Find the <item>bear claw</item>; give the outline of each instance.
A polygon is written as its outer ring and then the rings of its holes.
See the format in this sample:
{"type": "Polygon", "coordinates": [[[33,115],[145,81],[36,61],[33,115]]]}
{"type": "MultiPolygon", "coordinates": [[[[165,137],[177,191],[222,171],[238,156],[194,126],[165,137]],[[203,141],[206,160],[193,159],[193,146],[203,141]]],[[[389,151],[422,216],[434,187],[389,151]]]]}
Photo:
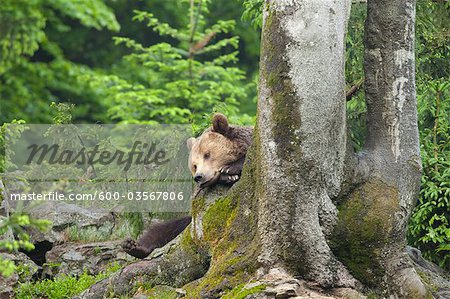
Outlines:
{"type": "Polygon", "coordinates": [[[129,238],[125,240],[121,243],[121,245],[122,249],[128,254],[134,257],[142,259],[148,256],[150,252],[146,250],[135,241],[135,240],[129,238]]]}
{"type": "Polygon", "coordinates": [[[122,249],[126,252],[128,252],[137,247],[137,243],[133,239],[129,238],[125,240],[121,243],[121,245],[122,249]]]}

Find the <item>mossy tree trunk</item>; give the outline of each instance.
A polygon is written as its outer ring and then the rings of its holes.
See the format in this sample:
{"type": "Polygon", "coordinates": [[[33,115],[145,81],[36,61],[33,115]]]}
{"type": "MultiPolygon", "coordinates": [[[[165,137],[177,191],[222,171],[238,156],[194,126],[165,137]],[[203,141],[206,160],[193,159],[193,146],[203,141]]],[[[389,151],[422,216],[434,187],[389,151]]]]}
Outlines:
{"type": "Polygon", "coordinates": [[[427,292],[407,257],[405,235],[408,218],[418,195],[421,168],[419,150],[414,77],[414,28],[415,4],[413,0],[369,0],[365,34],[366,53],[365,58],[366,86],[368,113],[367,127],[368,133],[364,150],[356,155],[348,145],[346,123],[344,85],[344,41],[350,5],[349,1],[281,1],[266,1],[263,24],[260,88],[256,134],[256,162],[259,171],[256,177],[256,196],[258,203],[258,234],[261,245],[259,261],[266,268],[281,266],[291,273],[316,282],[325,287],[347,286],[354,287],[363,284],[387,294],[408,298],[425,298],[427,292]]]}
{"type": "Polygon", "coordinates": [[[387,294],[394,294],[406,298],[424,298],[427,292],[405,252],[407,223],[418,196],[421,170],[419,138],[417,122],[417,104],[415,90],[414,35],[415,13],[415,0],[377,0],[368,2],[365,30],[365,87],[367,110],[367,135],[362,157],[364,161],[366,181],[355,189],[344,204],[341,222],[347,229],[344,240],[351,245],[353,249],[343,254],[344,259],[351,260],[347,267],[353,268],[362,282],[371,287],[382,286],[387,294]],[[357,265],[358,257],[362,262],[357,265]],[[373,275],[375,268],[377,275],[373,275]]]}
{"type": "Polygon", "coordinates": [[[257,181],[257,196],[259,204],[259,218],[258,227],[262,250],[259,260],[268,267],[280,264],[305,278],[319,282],[323,286],[354,286],[355,282],[342,263],[335,258],[326,240],[331,233],[337,219],[337,209],[332,200],[338,196],[345,178],[345,167],[347,148],[344,87],[344,41],[351,3],[345,0],[335,1],[268,1],[265,8],[263,23],[260,82],[257,125],[255,138],[257,157],[256,163],[260,165],[257,181]]]}

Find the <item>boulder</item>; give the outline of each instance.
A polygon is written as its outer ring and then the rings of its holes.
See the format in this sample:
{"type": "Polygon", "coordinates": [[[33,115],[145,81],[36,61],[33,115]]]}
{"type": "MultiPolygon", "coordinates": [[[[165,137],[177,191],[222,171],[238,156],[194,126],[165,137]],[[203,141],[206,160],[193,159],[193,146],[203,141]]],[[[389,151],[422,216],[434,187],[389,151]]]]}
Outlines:
{"type": "Polygon", "coordinates": [[[44,274],[52,277],[64,274],[71,275],[79,275],[86,272],[92,275],[96,275],[108,268],[111,264],[116,263],[123,265],[136,259],[124,253],[120,246],[120,241],[107,241],[105,242],[98,242],[82,244],[80,243],[66,243],[54,246],[51,250],[46,253],[46,264],[44,264],[44,274]]]}
{"type": "Polygon", "coordinates": [[[49,232],[43,233],[33,229],[30,231],[30,235],[33,242],[47,241],[53,243],[63,243],[68,238],[65,232],[65,228],[74,227],[81,229],[92,227],[100,229],[113,230],[115,223],[115,218],[113,214],[107,210],[99,208],[94,208],[90,207],[89,209],[73,204],[69,204],[61,202],[43,202],[43,203],[29,207],[27,211],[32,219],[43,219],[50,220],[52,224],[49,232]]]}
{"type": "Polygon", "coordinates": [[[14,262],[17,268],[15,272],[11,276],[7,277],[0,276],[0,299],[5,299],[14,298],[14,289],[19,283],[23,282],[27,282],[31,281],[33,277],[41,268],[37,265],[23,253],[18,252],[16,253],[0,253],[0,259],[6,260],[10,260],[14,262]]]}

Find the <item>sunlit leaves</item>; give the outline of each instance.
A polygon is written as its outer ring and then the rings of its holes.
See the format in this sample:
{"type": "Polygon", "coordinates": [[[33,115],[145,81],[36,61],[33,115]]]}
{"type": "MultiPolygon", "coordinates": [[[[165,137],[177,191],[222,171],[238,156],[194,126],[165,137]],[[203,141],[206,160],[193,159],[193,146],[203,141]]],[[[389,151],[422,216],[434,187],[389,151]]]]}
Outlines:
{"type": "MultiPolygon", "coordinates": [[[[41,231],[45,231],[49,228],[50,222],[46,220],[33,220],[27,215],[17,213],[9,216],[0,218],[0,236],[6,236],[8,232],[10,236],[15,235],[14,239],[5,238],[0,241],[0,250],[10,252],[18,251],[20,249],[28,251],[34,249],[34,245],[30,242],[30,238],[25,228],[35,228],[41,231]]],[[[7,277],[14,273],[16,267],[12,261],[0,258],[0,275],[7,277]]]]}
{"type": "Polygon", "coordinates": [[[208,11],[208,1],[187,1],[182,3],[186,8],[189,17],[182,28],[174,28],[168,24],[159,21],[151,12],[135,11],[135,20],[143,22],[152,30],[167,38],[167,42],[154,43],[149,46],[145,46],[128,37],[116,37],[115,42],[132,50],[131,54],[125,56],[123,73],[134,75],[102,76],[91,76],[86,79],[93,88],[101,90],[105,93],[108,102],[113,103],[108,112],[111,118],[123,122],[193,123],[201,127],[205,116],[222,107],[226,107],[229,116],[238,115],[240,102],[248,97],[247,90],[252,87],[244,84],[245,72],[231,65],[237,61],[238,36],[224,37],[220,34],[230,34],[236,22],[219,20],[210,26],[206,26],[205,17],[208,11]]]}
{"type": "Polygon", "coordinates": [[[262,0],[243,0],[243,3],[244,11],[242,15],[242,19],[246,21],[250,21],[253,27],[256,28],[261,28],[262,26],[262,13],[264,1],[262,0]]]}
{"type": "Polygon", "coordinates": [[[41,1],[31,1],[3,0],[0,6],[0,75],[13,65],[18,62],[19,57],[23,55],[31,56],[39,47],[39,43],[45,39],[45,35],[44,28],[46,24],[46,18],[44,14],[40,9],[41,1]]]}
{"type": "MultiPolygon", "coordinates": [[[[85,90],[86,85],[78,80],[78,76],[85,72],[92,72],[89,68],[73,63],[65,58],[63,51],[58,44],[49,39],[47,28],[51,27],[55,31],[68,32],[71,28],[63,22],[75,21],[89,28],[116,30],[120,28],[112,10],[106,6],[104,0],[82,0],[76,1],[54,0],[2,0],[0,7],[0,98],[2,102],[0,117],[1,122],[10,121],[15,118],[27,119],[31,115],[34,122],[51,122],[51,115],[47,114],[49,104],[57,99],[55,94],[66,93],[87,95],[96,91],[85,90]],[[33,56],[39,51],[47,54],[46,61],[36,61],[33,56]]],[[[66,101],[74,99],[63,99],[66,101]]]]}
{"type": "Polygon", "coordinates": [[[450,269],[450,258],[447,253],[450,240],[450,140],[450,82],[447,78],[432,79],[429,75],[425,75],[426,81],[421,82],[419,77],[418,92],[419,122],[421,142],[421,151],[423,167],[422,183],[419,203],[413,213],[409,229],[411,243],[421,249],[424,256],[446,268],[450,269]]]}

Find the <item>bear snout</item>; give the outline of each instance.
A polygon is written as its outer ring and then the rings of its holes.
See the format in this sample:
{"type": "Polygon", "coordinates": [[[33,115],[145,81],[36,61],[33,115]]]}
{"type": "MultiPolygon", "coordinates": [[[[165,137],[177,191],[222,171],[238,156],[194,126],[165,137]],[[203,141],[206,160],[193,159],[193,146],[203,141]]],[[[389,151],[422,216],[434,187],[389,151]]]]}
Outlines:
{"type": "Polygon", "coordinates": [[[216,183],[220,176],[220,172],[215,172],[211,173],[207,172],[197,172],[193,177],[194,180],[200,188],[203,188],[211,185],[216,183]]]}
{"type": "Polygon", "coordinates": [[[194,179],[195,182],[199,183],[203,180],[204,176],[203,174],[195,174],[194,179]]]}

